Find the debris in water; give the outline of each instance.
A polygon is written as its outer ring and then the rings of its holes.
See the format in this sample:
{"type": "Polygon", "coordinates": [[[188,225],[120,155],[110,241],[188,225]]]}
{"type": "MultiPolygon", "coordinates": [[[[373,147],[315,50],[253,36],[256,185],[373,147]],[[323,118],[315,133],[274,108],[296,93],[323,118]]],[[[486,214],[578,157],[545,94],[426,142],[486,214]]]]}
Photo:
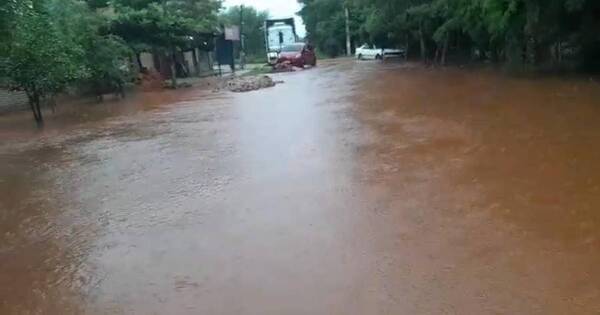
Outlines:
{"type": "Polygon", "coordinates": [[[226,89],[233,92],[245,92],[267,88],[275,86],[276,84],[283,83],[283,81],[275,81],[269,76],[264,75],[262,76],[258,76],[238,77],[225,81],[223,85],[218,89],[214,90],[226,89]]]}

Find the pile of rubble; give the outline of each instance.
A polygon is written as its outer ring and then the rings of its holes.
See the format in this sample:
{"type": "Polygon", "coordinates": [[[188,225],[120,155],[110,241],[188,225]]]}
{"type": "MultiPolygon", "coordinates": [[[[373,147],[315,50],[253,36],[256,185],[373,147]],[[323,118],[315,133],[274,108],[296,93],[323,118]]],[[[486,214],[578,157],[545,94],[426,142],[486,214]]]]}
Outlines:
{"type": "Polygon", "coordinates": [[[259,76],[237,77],[233,78],[224,82],[223,86],[220,87],[220,89],[226,89],[233,92],[245,92],[267,88],[272,87],[279,83],[284,83],[281,81],[274,81],[270,76],[262,75],[264,76],[259,76]]]}

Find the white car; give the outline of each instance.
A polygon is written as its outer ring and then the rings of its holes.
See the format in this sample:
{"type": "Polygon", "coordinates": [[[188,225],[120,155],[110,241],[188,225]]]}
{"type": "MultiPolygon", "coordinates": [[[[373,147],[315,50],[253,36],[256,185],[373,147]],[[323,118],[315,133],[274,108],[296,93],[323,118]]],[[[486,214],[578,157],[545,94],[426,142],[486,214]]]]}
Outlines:
{"type": "Polygon", "coordinates": [[[397,49],[379,48],[373,45],[364,44],[356,49],[355,55],[357,59],[361,60],[370,59],[375,59],[380,60],[386,58],[395,57],[399,57],[404,55],[404,49],[397,49]]]}

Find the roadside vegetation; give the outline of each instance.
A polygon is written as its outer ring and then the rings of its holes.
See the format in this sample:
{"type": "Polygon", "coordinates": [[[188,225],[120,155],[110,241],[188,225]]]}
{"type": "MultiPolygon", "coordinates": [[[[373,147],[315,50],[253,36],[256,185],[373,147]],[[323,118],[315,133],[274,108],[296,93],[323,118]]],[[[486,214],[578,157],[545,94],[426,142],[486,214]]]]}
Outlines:
{"type": "MultiPolygon", "coordinates": [[[[222,3],[217,0],[68,0],[5,0],[0,6],[0,76],[3,86],[26,91],[36,123],[43,124],[42,105],[52,102],[53,96],[69,87],[87,88],[97,93],[122,92],[123,86],[136,72],[141,70],[139,58],[142,52],[150,52],[162,57],[163,63],[171,68],[171,73],[176,73],[176,55],[180,51],[213,44],[207,40],[218,26],[218,11],[222,3]]],[[[177,86],[176,75],[171,75],[173,86],[177,86]]]]}
{"type": "MultiPolygon", "coordinates": [[[[226,26],[237,26],[243,23],[241,30],[244,36],[245,59],[246,63],[266,63],[266,57],[264,25],[265,20],[269,18],[269,13],[266,11],[259,11],[252,7],[247,7],[233,6],[222,12],[219,16],[219,24],[226,26]]],[[[237,54],[236,58],[239,58],[240,42],[235,42],[237,54]]]]}
{"type": "Polygon", "coordinates": [[[600,71],[600,1],[594,0],[299,0],[304,6],[300,13],[306,24],[309,39],[322,51],[332,56],[345,54],[345,8],[349,13],[349,23],[352,41],[355,47],[364,43],[371,43],[380,46],[405,48],[410,56],[419,58],[429,63],[444,64],[448,61],[486,61],[504,64],[514,69],[533,70],[541,69],[556,70],[600,71]]]}

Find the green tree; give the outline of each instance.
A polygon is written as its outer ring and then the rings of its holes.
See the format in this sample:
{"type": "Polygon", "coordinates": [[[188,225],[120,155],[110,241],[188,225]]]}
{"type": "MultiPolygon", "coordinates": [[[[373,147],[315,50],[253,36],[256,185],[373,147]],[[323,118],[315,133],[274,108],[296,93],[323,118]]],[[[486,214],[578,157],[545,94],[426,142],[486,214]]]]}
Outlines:
{"type": "Polygon", "coordinates": [[[84,82],[99,90],[108,87],[121,90],[127,76],[130,47],[139,52],[143,49],[152,49],[171,55],[174,62],[178,51],[204,45],[202,34],[212,33],[217,25],[217,14],[221,4],[219,0],[11,0],[4,0],[0,7],[0,40],[4,43],[0,47],[0,77],[11,85],[24,90],[27,94],[35,119],[40,125],[43,121],[42,103],[68,86],[84,82]]]}
{"type": "Polygon", "coordinates": [[[90,73],[89,77],[86,81],[94,93],[101,99],[102,94],[108,91],[116,92],[124,97],[124,85],[131,77],[131,70],[129,66],[128,59],[131,54],[131,50],[121,38],[111,35],[104,36],[96,36],[86,43],[86,53],[85,60],[90,73]]]}
{"type": "Polygon", "coordinates": [[[333,57],[340,55],[345,51],[345,43],[346,39],[345,30],[345,6],[350,7],[350,22],[351,38],[355,41],[362,40],[360,35],[364,35],[364,29],[360,29],[364,22],[364,16],[360,7],[355,7],[351,1],[337,0],[298,0],[303,6],[298,14],[303,18],[307,31],[307,39],[317,47],[321,51],[333,57]]]}
{"type": "Polygon", "coordinates": [[[200,33],[211,32],[217,27],[217,13],[220,6],[220,1],[214,0],[114,0],[114,9],[116,14],[111,27],[111,32],[122,38],[139,54],[141,50],[150,48],[152,52],[168,55],[171,60],[169,64],[173,87],[177,87],[176,74],[177,53],[184,49],[197,47],[200,33]]]}
{"type": "Polygon", "coordinates": [[[464,55],[478,60],[485,59],[525,68],[560,67],[567,64],[578,65],[585,70],[600,70],[600,34],[596,31],[600,25],[600,2],[593,0],[346,0],[299,0],[303,5],[301,13],[311,37],[321,47],[329,38],[335,38],[342,33],[338,15],[341,6],[348,6],[353,12],[353,20],[363,22],[358,27],[354,26],[355,38],[365,39],[380,45],[397,45],[407,47],[417,47],[421,58],[444,64],[447,54],[464,55]]]}
{"type": "Polygon", "coordinates": [[[3,50],[1,76],[5,77],[15,86],[24,90],[27,94],[35,120],[39,125],[43,124],[43,117],[41,104],[45,99],[62,90],[70,83],[88,76],[88,70],[82,61],[84,53],[82,47],[61,33],[53,18],[50,3],[43,1],[24,1],[15,5],[12,14],[17,17],[10,20],[9,25],[11,33],[3,50]]]}
{"type": "Polygon", "coordinates": [[[50,0],[49,12],[60,34],[70,42],[77,43],[84,54],[77,54],[82,59],[77,61],[85,66],[88,71],[88,77],[79,83],[91,89],[98,97],[107,92],[120,92],[123,96],[123,87],[130,74],[128,63],[131,54],[130,50],[122,39],[114,35],[107,34],[109,23],[108,17],[93,10],[86,3],[72,0],[50,0]]]}
{"type": "MultiPolygon", "coordinates": [[[[264,22],[269,16],[268,12],[264,11],[259,11],[252,7],[244,7],[243,12],[243,25],[242,30],[245,42],[245,52],[249,60],[261,60],[265,59],[266,50],[265,47],[264,22]]],[[[219,15],[220,24],[228,26],[236,25],[240,25],[240,20],[242,16],[240,13],[240,6],[230,7],[219,15]]]]}

